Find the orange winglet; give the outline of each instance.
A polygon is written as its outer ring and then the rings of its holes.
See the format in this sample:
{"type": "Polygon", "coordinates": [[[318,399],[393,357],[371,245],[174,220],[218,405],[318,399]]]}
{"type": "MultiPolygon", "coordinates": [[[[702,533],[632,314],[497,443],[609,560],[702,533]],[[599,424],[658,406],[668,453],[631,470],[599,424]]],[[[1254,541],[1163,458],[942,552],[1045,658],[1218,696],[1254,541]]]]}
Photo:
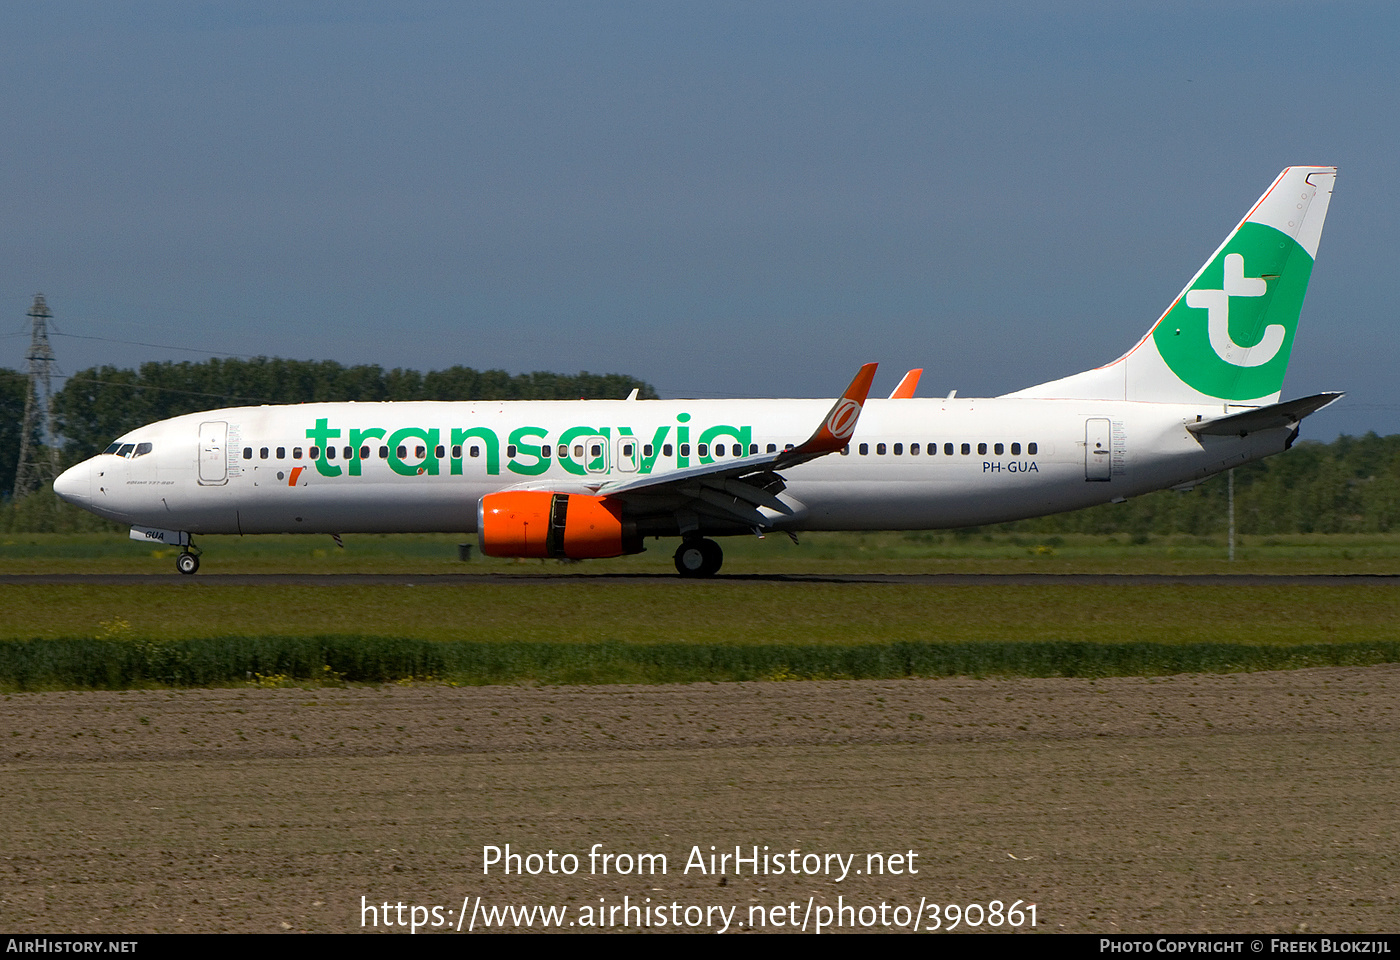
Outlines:
{"type": "Polygon", "coordinates": [[[844,393],[836,402],[815,432],[807,441],[783,455],[775,466],[783,466],[812,459],[842,449],[854,432],[863,406],[866,401],[878,363],[864,364],[844,393]]]}
{"type": "Polygon", "coordinates": [[[916,368],[908,371],[895,389],[890,395],[888,399],[908,399],[913,397],[922,373],[922,368],[916,368]]]}

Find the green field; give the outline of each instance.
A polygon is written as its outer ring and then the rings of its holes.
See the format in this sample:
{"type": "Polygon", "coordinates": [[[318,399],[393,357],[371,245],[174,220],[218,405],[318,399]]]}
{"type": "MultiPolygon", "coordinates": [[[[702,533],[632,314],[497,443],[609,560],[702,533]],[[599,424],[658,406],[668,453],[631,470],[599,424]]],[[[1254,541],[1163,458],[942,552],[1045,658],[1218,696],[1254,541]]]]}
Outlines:
{"type": "Polygon", "coordinates": [[[1042,585],[929,585],[734,580],[641,582],[571,578],[501,583],[431,583],[356,586],[226,585],[175,578],[138,585],[4,585],[5,616],[0,624],[0,689],[38,689],[432,680],[454,682],[652,682],[961,675],[1098,676],[1231,671],[1400,661],[1400,587],[1363,582],[1336,586],[1042,585]]]}
{"type": "Polygon", "coordinates": [[[669,544],[637,557],[573,564],[457,559],[457,537],[360,537],[338,550],[327,538],[205,538],[204,576],[173,576],[171,554],[110,535],[12,535],[0,544],[0,573],[123,572],[159,575],[135,584],[0,584],[0,687],[6,690],[200,685],[419,681],[482,682],[635,682],[963,675],[1142,675],[1400,661],[1400,586],[1370,581],[1321,585],[976,583],[965,586],[760,579],[765,574],[933,573],[1400,573],[1400,537],[1339,535],[1258,538],[1242,542],[1233,565],[1223,558],[1223,544],[1191,537],[1149,539],[880,533],[811,535],[798,547],[783,538],[728,540],[725,575],[711,581],[613,579],[596,573],[670,573],[669,544]],[[221,573],[401,573],[425,575],[421,582],[357,585],[224,584],[206,575],[221,573]],[[515,574],[466,583],[430,575],[461,572],[515,574]]]}

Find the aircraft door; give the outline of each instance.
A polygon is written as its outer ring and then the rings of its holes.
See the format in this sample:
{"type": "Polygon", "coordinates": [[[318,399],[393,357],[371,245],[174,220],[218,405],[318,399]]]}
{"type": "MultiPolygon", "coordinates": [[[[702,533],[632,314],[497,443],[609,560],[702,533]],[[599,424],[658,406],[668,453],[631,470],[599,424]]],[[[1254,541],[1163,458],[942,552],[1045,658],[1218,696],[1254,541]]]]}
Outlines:
{"type": "Polygon", "coordinates": [[[616,440],[616,451],[615,464],[618,471],[623,472],[637,472],[638,466],[639,441],[634,437],[623,435],[616,440]]]}
{"type": "Polygon", "coordinates": [[[221,485],[227,483],[228,471],[226,449],[227,445],[228,423],[223,421],[203,422],[199,428],[199,485],[221,485]]]}
{"type": "Polygon", "coordinates": [[[1086,420],[1085,461],[1086,481],[1110,481],[1112,467],[1111,420],[1094,418],[1086,420]]]}
{"type": "Polygon", "coordinates": [[[584,450],[584,461],[587,472],[591,474],[604,474],[608,472],[608,437],[598,435],[583,437],[584,450]]]}

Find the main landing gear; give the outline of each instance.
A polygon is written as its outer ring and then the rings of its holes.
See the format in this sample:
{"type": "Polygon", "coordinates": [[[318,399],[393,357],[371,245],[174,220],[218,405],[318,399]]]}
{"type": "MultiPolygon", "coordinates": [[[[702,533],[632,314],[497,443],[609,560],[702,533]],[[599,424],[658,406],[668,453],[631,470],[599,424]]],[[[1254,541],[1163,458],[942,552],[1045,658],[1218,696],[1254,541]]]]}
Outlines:
{"type": "Polygon", "coordinates": [[[700,538],[688,538],[683,541],[675,553],[674,560],[677,571],[682,577],[691,578],[711,577],[717,573],[723,563],[723,555],[720,546],[712,540],[700,538]]]}
{"type": "Polygon", "coordinates": [[[193,575],[199,568],[200,564],[198,550],[194,545],[191,537],[191,541],[176,558],[176,567],[178,572],[185,575],[193,575]]]}

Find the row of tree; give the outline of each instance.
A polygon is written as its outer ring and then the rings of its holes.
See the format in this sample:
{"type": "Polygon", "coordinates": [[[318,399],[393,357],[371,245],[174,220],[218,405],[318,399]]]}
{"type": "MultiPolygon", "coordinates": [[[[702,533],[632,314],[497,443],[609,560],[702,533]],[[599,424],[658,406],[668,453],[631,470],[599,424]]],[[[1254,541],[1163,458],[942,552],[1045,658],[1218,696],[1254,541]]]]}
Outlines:
{"type": "MultiPolygon", "coordinates": [[[[1235,469],[1235,509],[1237,530],[1243,534],[1334,533],[1370,533],[1400,530],[1400,435],[1381,437],[1372,432],[1361,437],[1341,436],[1330,444],[1302,441],[1285,453],[1235,469]]],[[[1228,483],[1222,475],[1186,492],[1163,491],[1116,504],[1109,504],[1071,513],[1005,525],[1005,529],[1047,533],[1219,535],[1228,525],[1228,483]]]]}
{"type": "Polygon", "coordinates": [[[627,375],[581,373],[574,375],[540,372],[513,375],[501,370],[480,371],[461,366],[425,373],[400,368],[386,370],[376,365],[345,366],[336,362],[257,358],[253,359],[213,359],[202,362],[151,362],[135,370],[106,366],[87,369],[71,376],[54,398],[56,429],[64,439],[64,461],[75,462],[105,448],[114,438],[140,425],[192,412],[228,406],[332,401],[501,400],[550,399],[620,399],[636,388],[644,399],[657,397],[651,385],[627,375]]]}
{"type": "MultiPolygon", "coordinates": [[[[624,375],[530,373],[514,375],[501,371],[479,371],[460,366],[429,372],[311,361],[262,359],[143,364],[139,370],[99,367],[75,373],[55,396],[55,424],[63,439],[62,463],[71,463],[102,450],[116,437],[142,424],[191,412],[232,405],[324,401],[453,400],[623,398],[635,387],[643,398],[657,397],[650,384],[624,375]]],[[[1381,438],[1373,433],[1359,438],[1344,436],[1329,444],[1299,442],[1290,452],[1236,469],[1236,523],[1244,534],[1384,532],[1400,528],[1400,434],[1381,438]]],[[[1227,485],[1222,477],[1203,484],[1188,493],[1160,492],[1118,504],[1011,524],[1002,528],[1038,533],[1219,534],[1227,523],[1227,485]]],[[[7,495],[13,486],[26,388],[23,375],[0,369],[0,491],[7,495]]],[[[63,529],[67,523],[53,508],[36,503],[6,505],[0,528],[63,529]]]]}

